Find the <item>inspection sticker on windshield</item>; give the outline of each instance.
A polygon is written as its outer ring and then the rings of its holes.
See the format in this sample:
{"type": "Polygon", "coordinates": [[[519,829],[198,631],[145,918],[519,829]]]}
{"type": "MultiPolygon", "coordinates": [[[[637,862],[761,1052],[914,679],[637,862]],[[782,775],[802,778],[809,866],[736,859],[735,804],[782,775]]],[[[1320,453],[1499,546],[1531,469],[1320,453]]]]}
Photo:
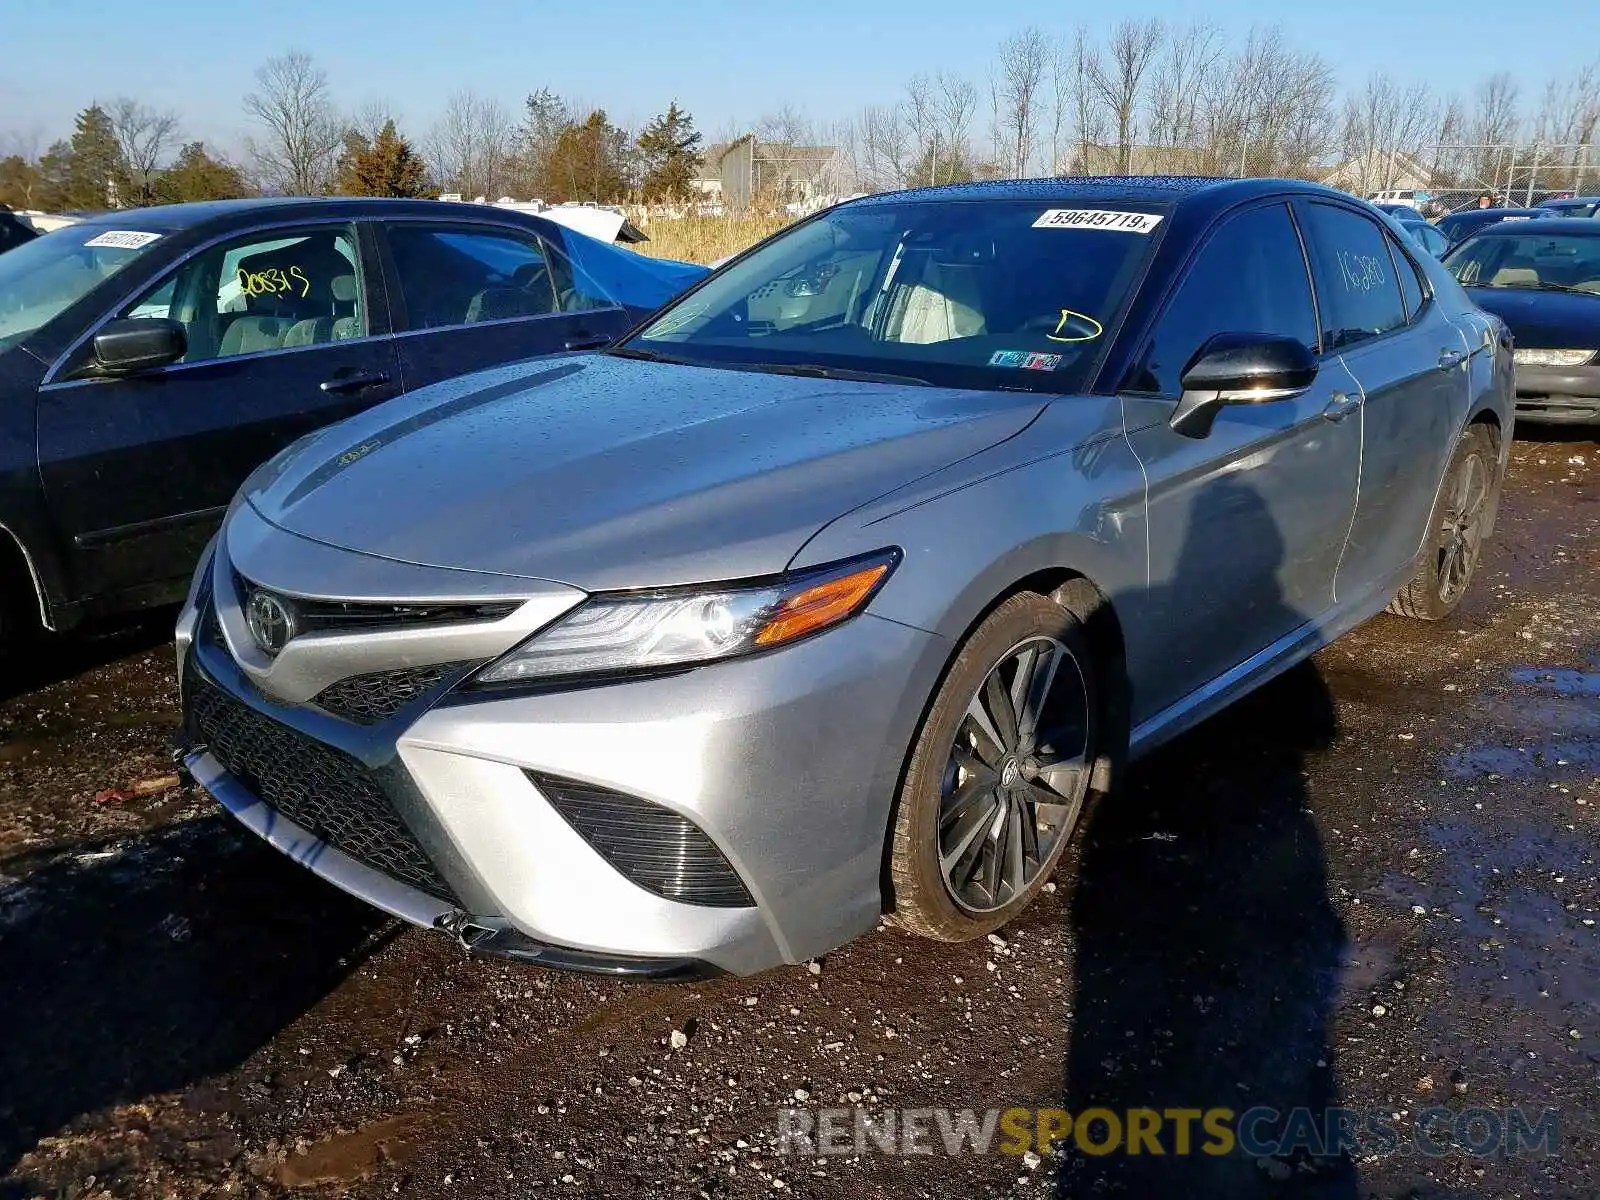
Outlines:
{"type": "Polygon", "coordinates": [[[107,231],[93,237],[84,243],[85,247],[102,247],[126,249],[139,249],[159,239],[161,235],[154,233],[135,231],[107,231]]]}
{"type": "Polygon", "coordinates": [[[990,366],[1038,370],[1055,370],[1060,363],[1063,356],[1059,354],[1051,354],[1014,350],[1003,350],[994,352],[989,360],[990,366]]]}
{"type": "Polygon", "coordinates": [[[1145,234],[1150,233],[1163,219],[1162,215],[1129,211],[1052,209],[1046,211],[1033,222],[1034,228],[1098,229],[1145,234]]]}

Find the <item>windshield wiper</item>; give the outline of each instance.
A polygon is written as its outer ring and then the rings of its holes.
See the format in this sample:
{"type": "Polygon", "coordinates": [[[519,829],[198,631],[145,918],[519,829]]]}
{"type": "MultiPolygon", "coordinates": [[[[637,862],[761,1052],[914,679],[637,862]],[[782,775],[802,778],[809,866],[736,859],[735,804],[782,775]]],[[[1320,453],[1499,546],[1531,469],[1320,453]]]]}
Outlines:
{"type": "Polygon", "coordinates": [[[906,384],[921,386],[933,386],[926,380],[913,376],[891,373],[870,371],[808,363],[791,364],[759,363],[750,365],[752,369],[781,374],[838,380],[906,384]]]}
{"type": "Polygon", "coordinates": [[[657,351],[628,346],[620,346],[603,349],[599,352],[604,354],[646,361],[682,365],[688,365],[688,360],[664,354],[657,351]]]}

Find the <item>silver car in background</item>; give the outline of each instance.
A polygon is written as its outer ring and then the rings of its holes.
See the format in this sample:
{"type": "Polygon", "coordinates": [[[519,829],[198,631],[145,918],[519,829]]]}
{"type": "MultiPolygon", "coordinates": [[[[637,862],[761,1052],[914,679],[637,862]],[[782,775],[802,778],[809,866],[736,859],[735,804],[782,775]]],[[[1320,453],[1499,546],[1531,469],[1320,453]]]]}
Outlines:
{"type": "Polygon", "coordinates": [[[859,199],[804,221],[734,260],[606,351],[513,364],[422,389],[295,443],[247,481],[197,575],[177,630],[190,771],[243,823],[319,874],[403,919],[449,932],[469,947],[551,965],[666,978],[804,962],[889,919],[921,935],[960,941],[998,929],[1044,887],[1089,804],[1115,788],[1120,767],[1383,609],[1441,619],[1461,600],[1492,524],[1511,431],[1511,356],[1503,327],[1362,203],[1308,184],[1164,179],[977,184],[859,199]]]}

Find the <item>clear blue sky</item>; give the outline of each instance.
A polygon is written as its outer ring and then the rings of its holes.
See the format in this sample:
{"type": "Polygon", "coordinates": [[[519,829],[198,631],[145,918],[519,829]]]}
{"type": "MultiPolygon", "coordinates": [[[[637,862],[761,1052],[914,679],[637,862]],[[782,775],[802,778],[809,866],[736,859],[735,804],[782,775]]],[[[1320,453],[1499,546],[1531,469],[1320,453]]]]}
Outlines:
{"type": "Polygon", "coordinates": [[[291,48],[306,48],[328,72],[338,103],[349,109],[376,98],[387,101],[412,135],[421,135],[451,91],[469,87],[519,111],[523,96],[543,85],[585,104],[603,105],[622,124],[641,122],[676,96],[709,136],[790,102],[817,119],[832,120],[895,97],[905,79],[919,70],[953,69],[981,83],[998,41],[1028,23],[1067,34],[1079,18],[1104,27],[1123,15],[1155,16],[1182,23],[1197,11],[1239,39],[1252,23],[1281,23],[1293,44],[1318,49],[1351,87],[1376,70],[1465,92],[1497,69],[1516,73],[1531,107],[1547,77],[1600,55],[1600,3],[1438,5],[1421,1],[1358,0],[1278,7],[1261,0],[1222,0],[1202,11],[1167,0],[1114,10],[967,0],[798,0],[792,3],[701,0],[518,3],[514,0],[388,0],[381,4],[334,0],[169,1],[108,7],[105,0],[13,0],[7,11],[0,83],[0,149],[17,135],[43,146],[69,132],[73,113],[92,100],[125,94],[180,113],[185,134],[235,153],[248,126],[239,104],[262,60],[291,48]]]}

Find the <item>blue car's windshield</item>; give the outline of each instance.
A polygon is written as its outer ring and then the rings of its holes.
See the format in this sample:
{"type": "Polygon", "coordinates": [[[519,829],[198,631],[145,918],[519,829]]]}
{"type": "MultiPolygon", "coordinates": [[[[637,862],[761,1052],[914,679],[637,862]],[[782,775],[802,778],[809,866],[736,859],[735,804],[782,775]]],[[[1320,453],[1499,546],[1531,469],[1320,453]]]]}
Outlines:
{"type": "Polygon", "coordinates": [[[1455,249],[1445,260],[1445,267],[1465,286],[1567,291],[1600,295],[1600,236],[1549,234],[1512,235],[1492,232],[1472,238],[1455,249]]]}
{"type": "Polygon", "coordinates": [[[843,206],[778,237],[666,310],[619,351],[717,366],[869,373],[946,386],[1071,391],[1081,389],[1149,250],[1161,232],[1162,214],[1146,209],[1009,201],[892,201],[843,206]]]}
{"type": "Polygon", "coordinates": [[[144,253],[159,239],[157,234],[124,230],[108,230],[98,225],[68,226],[32,240],[0,256],[0,349],[10,346],[36,330],[144,253]]]}

